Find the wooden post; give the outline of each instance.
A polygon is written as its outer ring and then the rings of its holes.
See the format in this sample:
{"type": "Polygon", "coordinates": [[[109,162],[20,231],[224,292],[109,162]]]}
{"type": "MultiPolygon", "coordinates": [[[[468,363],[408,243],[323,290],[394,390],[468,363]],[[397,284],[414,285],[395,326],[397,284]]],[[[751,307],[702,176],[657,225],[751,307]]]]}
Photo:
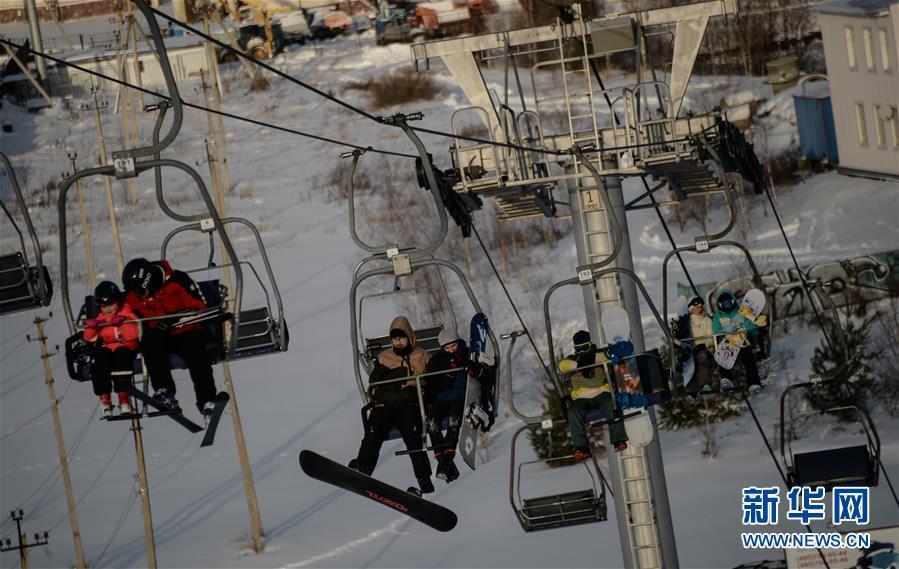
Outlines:
{"type": "MultiPolygon", "coordinates": [[[[80,179],[75,181],[76,187],[76,193],[78,201],[83,241],[87,265],[88,276],[91,290],[96,287],[96,277],[94,267],[92,250],[91,233],[89,222],[84,201],[83,190],[80,179]]],[[[78,172],[76,164],[77,153],[70,153],[68,156],[72,163],[72,171],[73,175],[78,172]]]]}
{"type": "MultiPolygon", "coordinates": [[[[107,175],[103,177],[105,189],[107,205],[115,249],[117,268],[117,272],[120,276],[124,267],[124,260],[115,211],[115,207],[110,179],[107,175]]],[[[94,103],[93,107],[98,138],[99,154],[100,165],[107,166],[107,158],[100,114],[100,108],[96,91],[93,91],[93,97],[94,103]]]]}
{"type": "MultiPolygon", "coordinates": [[[[243,479],[251,525],[251,538],[253,551],[261,554],[264,532],[248,454],[230,369],[230,366],[226,360],[222,365],[225,381],[225,386],[230,398],[230,406],[235,438],[243,479]]],[[[224,194],[219,179],[217,168],[207,146],[207,158],[212,176],[212,183],[217,210],[221,217],[227,217],[227,211],[224,194]]],[[[233,290],[230,270],[224,269],[224,277],[228,291],[233,290]]],[[[225,343],[230,342],[231,334],[237,333],[230,325],[225,327],[225,343]]],[[[236,264],[238,259],[224,259],[224,248],[222,247],[224,261],[236,264]]],[[[203,78],[204,96],[207,96],[205,78],[203,78]]],[[[211,129],[211,117],[209,121],[211,129]]]]}
{"type": "MultiPolygon", "coordinates": [[[[149,491],[142,437],[142,430],[139,413],[135,412],[137,408],[136,403],[132,398],[130,402],[132,407],[131,429],[133,433],[138,471],[138,475],[143,516],[148,569],[157,569],[155,546],[155,541],[150,502],[149,491]]],[[[143,366],[144,379],[148,377],[145,360],[143,366]]]]}
{"type": "MultiPolygon", "coordinates": [[[[37,328],[42,360],[45,376],[45,382],[48,389],[59,457],[63,478],[75,550],[77,568],[83,569],[87,567],[84,556],[76,510],[76,505],[68,465],[67,456],[59,414],[57,397],[49,359],[50,355],[48,351],[43,324],[46,320],[37,317],[33,320],[37,328]]],[[[23,558],[23,568],[27,566],[27,560],[23,558]]]]}
{"type": "MultiPolygon", "coordinates": [[[[225,135],[223,120],[222,115],[216,115],[216,119],[218,130],[217,140],[218,144],[217,153],[222,171],[222,177],[223,191],[227,193],[231,190],[230,177],[230,173],[227,156],[227,145],[225,135]]],[[[222,96],[222,85],[213,46],[210,41],[206,43],[207,64],[210,70],[210,79],[214,88],[213,91],[215,104],[214,108],[217,112],[221,110],[222,96]]],[[[204,26],[204,33],[210,34],[208,19],[204,18],[203,22],[204,26]]]]}

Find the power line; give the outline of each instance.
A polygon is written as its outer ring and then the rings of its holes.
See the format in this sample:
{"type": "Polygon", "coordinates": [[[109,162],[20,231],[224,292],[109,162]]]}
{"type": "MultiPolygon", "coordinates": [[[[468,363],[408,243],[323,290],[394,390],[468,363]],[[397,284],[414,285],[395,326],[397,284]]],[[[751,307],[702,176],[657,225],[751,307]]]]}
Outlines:
{"type": "MultiPolygon", "coordinates": [[[[249,123],[254,125],[272,129],[336,145],[362,150],[367,150],[377,153],[408,158],[417,158],[418,156],[404,153],[378,149],[368,146],[363,146],[326,137],[245,117],[195,104],[182,100],[182,106],[208,112],[228,118],[249,123]]],[[[116,78],[110,77],[79,65],[30,48],[25,46],[16,44],[0,37],[0,43],[19,49],[24,49],[32,55],[44,58],[58,64],[75,69],[103,80],[165,100],[171,100],[170,96],[138,86],[116,78]]]]}

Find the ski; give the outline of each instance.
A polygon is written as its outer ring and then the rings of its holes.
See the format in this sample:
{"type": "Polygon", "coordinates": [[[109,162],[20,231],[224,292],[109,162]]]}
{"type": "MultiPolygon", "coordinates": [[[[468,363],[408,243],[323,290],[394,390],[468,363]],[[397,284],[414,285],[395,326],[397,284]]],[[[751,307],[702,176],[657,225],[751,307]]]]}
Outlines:
{"type": "Polygon", "coordinates": [[[179,424],[192,433],[197,433],[205,430],[201,426],[188,419],[180,412],[172,412],[172,409],[162,404],[146,394],[130,385],[126,385],[125,390],[129,395],[147,404],[161,412],[179,424]]]}
{"type": "Polygon", "coordinates": [[[302,450],[299,455],[300,467],[308,476],[354,493],[384,505],[402,513],[441,532],[451,531],[458,522],[456,514],[443,506],[430,502],[409,492],[401,490],[329,459],[309,450],[302,450]]]}
{"type": "Polygon", "coordinates": [[[217,394],[214,401],[215,406],[212,414],[206,427],[206,431],[202,440],[201,447],[210,446],[213,444],[218,424],[226,406],[230,399],[229,393],[223,391],[217,394]]]}

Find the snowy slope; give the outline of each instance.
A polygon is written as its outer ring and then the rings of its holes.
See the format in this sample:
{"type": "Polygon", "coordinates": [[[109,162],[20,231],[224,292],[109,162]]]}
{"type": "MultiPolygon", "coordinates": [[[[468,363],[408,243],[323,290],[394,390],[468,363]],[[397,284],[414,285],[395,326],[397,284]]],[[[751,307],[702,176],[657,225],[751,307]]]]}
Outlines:
{"type": "MultiPolygon", "coordinates": [[[[247,510],[229,415],[223,419],[215,447],[199,450],[199,440],[165,418],[145,421],[143,431],[159,567],[619,567],[622,559],[615,521],[531,534],[521,532],[508,503],[509,440],[520,422],[509,417],[494,427],[487,462],[448,487],[438,480],[435,500],[458,512],[461,524],[450,534],[438,534],[387,509],[305,477],[298,469],[297,451],[309,447],[344,463],[355,454],[361,434],[358,398],[351,367],[347,297],[353,265],[364,256],[348,236],[345,202],[329,200],[327,186],[340,149],[239,123],[227,122],[231,178],[237,186],[229,197],[229,213],[248,217],[261,227],[283,293],[292,347],[287,353],[232,365],[266,536],[264,554],[246,554],[247,510]]],[[[61,567],[75,560],[37,344],[24,342],[34,316],[46,311],[3,317],[0,323],[0,511],[23,507],[27,532],[51,530],[51,545],[30,550],[33,567],[61,567]]],[[[694,431],[661,434],[674,525],[682,567],[727,567],[780,553],[746,552],[739,547],[739,494],[743,485],[776,485],[777,473],[748,414],[719,426],[719,456],[713,460],[700,459],[701,437],[694,431]]],[[[135,480],[134,451],[127,425],[101,423],[90,386],[69,382],[61,354],[52,357],[85,551],[92,567],[145,566],[144,535],[135,480]]],[[[800,263],[894,249],[899,242],[899,194],[897,185],[824,174],[779,195],[784,224],[800,263]]],[[[249,93],[237,68],[230,72],[224,110],[364,144],[411,152],[403,138],[278,79],[269,92],[249,93]]],[[[83,167],[97,158],[92,118],[88,113],[25,115],[6,105],[0,111],[15,124],[16,136],[0,138],[0,147],[26,174],[32,191],[70,167],[65,152],[75,150],[83,167]]],[[[278,57],[277,66],[319,87],[339,93],[340,84],[409,64],[407,46],[376,47],[348,39],[318,44],[278,57]]],[[[570,275],[575,265],[574,245],[568,236],[552,251],[535,252],[526,283],[512,282],[512,293],[537,336],[543,335],[539,301],[548,284],[570,275]]],[[[139,206],[119,205],[126,255],[157,255],[161,238],[173,226],[152,210],[152,176],[138,180],[139,206]]],[[[636,267],[660,305],[659,270],[668,245],[653,212],[641,211],[628,217],[636,267]]],[[[788,268],[790,261],[776,224],[757,198],[746,204],[757,214],[747,239],[762,269],[788,268]]],[[[777,340],[776,355],[786,357],[790,369],[778,371],[778,383],[807,373],[809,355],[820,337],[811,329],[777,340]]],[[[437,64],[432,71],[444,87],[439,99],[407,108],[426,112],[425,125],[447,131],[450,112],[465,100],[437,64]]],[[[205,116],[189,110],[182,132],[171,153],[190,163],[204,159],[205,116]]],[[[100,183],[88,185],[101,273],[115,275],[100,183]]],[[[586,477],[576,468],[548,474],[539,468],[522,491],[535,495],[586,487],[586,477]]],[[[475,284],[498,332],[519,327],[487,273],[475,284]]],[[[877,415],[885,464],[894,481],[899,478],[899,420],[877,415]]],[[[385,445],[377,476],[401,486],[412,482],[408,458],[391,456],[401,446],[395,441],[385,445]]],[[[709,257],[690,267],[700,283],[746,271],[733,258],[709,257]]],[[[59,263],[54,208],[35,211],[50,267],[59,263]]],[[[765,432],[773,436],[780,390],[775,384],[754,400],[765,432]]],[[[875,491],[872,527],[899,522],[883,484],[875,491]]],[[[516,395],[534,396],[529,384],[533,353],[517,351],[516,395]]],[[[51,344],[62,343],[67,334],[58,294],[47,330],[51,344]]],[[[168,174],[164,180],[185,211],[197,205],[181,178],[168,174]]],[[[205,261],[204,248],[185,243],[176,249],[178,267],[205,261]]],[[[695,101],[716,99],[708,93],[721,81],[696,79],[695,101]]],[[[120,137],[119,117],[108,113],[104,125],[112,148],[120,137]]],[[[577,312],[568,308],[558,320],[559,336],[578,325],[577,312]]],[[[192,415],[189,380],[179,375],[180,399],[192,415]]],[[[443,166],[447,140],[424,138],[443,166]]],[[[195,81],[181,86],[187,100],[203,100],[195,81]]],[[[80,258],[80,235],[72,230],[68,238],[76,259],[80,258]]],[[[342,95],[366,107],[364,94],[349,90],[342,95]]],[[[2,567],[16,566],[15,554],[0,555],[2,567]]],[[[75,299],[86,291],[83,278],[72,286],[75,299]]],[[[239,252],[251,255],[250,241],[237,239],[239,252]]],[[[688,227],[678,242],[689,242],[698,230],[688,227]]],[[[634,197],[640,188],[628,180],[625,197],[634,197]]],[[[15,526],[4,521],[0,536],[11,536],[15,526]]],[[[487,77],[501,89],[501,71],[487,77]]],[[[411,168],[407,162],[393,158],[396,168],[411,168]]],[[[652,323],[643,317],[651,344],[652,323]]],[[[208,179],[204,163],[197,168],[208,179]]]]}

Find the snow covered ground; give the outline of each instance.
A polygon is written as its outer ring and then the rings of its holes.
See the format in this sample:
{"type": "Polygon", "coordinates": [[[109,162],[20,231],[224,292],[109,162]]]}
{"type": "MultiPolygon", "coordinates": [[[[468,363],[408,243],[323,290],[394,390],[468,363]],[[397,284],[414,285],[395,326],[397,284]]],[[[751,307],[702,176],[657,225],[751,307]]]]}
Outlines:
{"type": "MultiPolygon", "coordinates": [[[[434,500],[458,512],[460,525],[450,534],[439,534],[385,508],[303,476],[297,465],[297,451],[308,447],[344,463],[355,454],[362,433],[348,340],[349,316],[347,297],[353,267],[364,255],[350,240],[345,203],[327,196],[341,148],[227,120],[229,165],[234,188],[228,198],[229,213],[251,218],[262,230],[283,296],[292,339],[289,353],[233,364],[232,369],[266,535],[263,554],[247,554],[248,516],[229,415],[223,419],[214,448],[199,449],[199,440],[164,417],[145,421],[143,431],[159,567],[621,567],[621,550],[615,521],[525,535],[512,514],[508,501],[509,441],[520,422],[509,416],[494,426],[483,465],[448,486],[438,480],[434,500]]],[[[26,532],[51,530],[51,545],[30,550],[34,568],[72,565],[74,557],[38,345],[26,342],[34,316],[50,309],[3,317],[0,325],[0,511],[24,508],[26,532]]],[[[702,436],[694,430],[660,434],[681,567],[718,568],[782,554],[747,551],[740,548],[740,489],[747,485],[778,485],[778,474],[748,413],[718,426],[718,457],[702,459],[702,436]]],[[[84,546],[91,567],[132,567],[146,564],[133,444],[126,423],[101,423],[91,387],[67,380],[63,355],[51,356],[84,546]]],[[[809,178],[794,188],[779,188],[779,203],[784,225],[800,264],[896,249],[899,239],[899,185],[829,174],[809,178]]],[[[400,133],[356,117],[280,78],[268,92],[250,93],[238,67],[227,73],[226,111],[362,144],[413,152],[400,133]]],[[[0,137],[0,150],[10,156],[32,192],[71,168],[66,152],[78,152],[79,168],[94,164],[97,154],[92,115],[78,110],[29,115],[5,104],[0,113],[14,124],[14,135],[0,137]]],[[[342,84],[409,65],[408,46],[377,47],[352,37],[293,49],[275,60],[278,68],[367,108],[369,99],[361,91],[341,91],[342,84]]],[[[543,336],[540,300],[548,284],[572,275],[576,262],[570,235],[552,249],[531,252],[526,278],[513,281],[511,291],[536,336],[543,336]]],[[[116,185],[126,256],[157,256],[161,240],[172,225],[154,210],[151,175],[137,179],[138,205],[125,204],[127,184],[116,185]]],[[[814,329],[795,328],[789,337],[775,338],[775,360],[782,361],[774,383],[752,400],[766,434],[774,438],[780,390],[787,381],[809,373],[809,356],[821,337],[814,329]]],[[[643,209],[629,216],[635,267],[661,305],[660,269],[668,244],[654,214],[643,209]]],[[[753,213],[752,228],[742,232],[762,271],[789,267],[791,263],[776,223],[759,197],[745,204],[753,213]]],[[[435,64],[431,71],[444,89],[436,99],[402,109],[426,112],[425,126],[448,131],[450,113],[466,101],[447,73],[435,64]]],[[[114,278],[115,271],[100,182],[86,184],[100,278],[114,278]]],[[[186,110],[185,126],[168,154],[194,164],[207,180],[204,149],[206,116],[186,110]]],[[[686,108],[717,104],[723,94],[740,89],[763,90],[761,79],[694,78],[686,108]]],[[[474,283],[498,333],[519,328],[486,268],[474,283]]],[[[583,472],[576,468],[535,474],[522,491],[535,495],[588,486],[583,472]]],[[[899,478],[899,420],[877,413],[884,465],[894,483],[899,478]]],[[[746,272],[733,257],[697,258],[690,271],[700,283],[746,272]]],[[[55,207],[33,211],[50,269],[59,271],[55,207]]],[[[391,455],[401,444],[386,443],[376,475],[402,487],[412,482],[408,459],[391,455]]],[[[526,397],[520,405],[533,407],[533,354],[522,348],[516,354],[516,394],[526,397]]],[[[873,493],[872,527],[899,524],[899,513],[883,483],[873,493]]],[[[182,212],[198,206],[185,179],[167,173],[163,182],[182,212]]],[[[206,260],[202,242],[178,244],[169,256],[178,267],[198,266],[206,260]]],[[[62,344],[68,334],[57,293],[47,331],[51,344],[62,344]]],[[[121,145],[119,115],[104,113],[108,148],[121,145]]],[[[577,311],[568,308],[557,321],[559,339],[579,325],[577,311]]],[[[423,138],[445,168],[447,139],[423,138]]],[[[81,235],[74,226],[66,232],[76,264],[81,257],[81,235]]],[[[179,375],[180,398],[194,419],[188,378],[179,375]]],[[[202,102],[197,80],[180,85],[185,99],[202,102]]],[[[258,263],[249,240],[237,235],[238,251],[258,263]]],[[[679,243],[690,243],[698,227],[674,232],[679,243]]],[[[72,285],[73,299],[86,292],[83,271],[72,285]]],[[[626,200],[638,195],[639,181],[625,181],[626,200]]],[[[15,525],[7,520],[0,525],[0,537],[12,537],[15,525]]],[[[487,75],[492,86],[502,89],[502,70],[487,75]]],[[[364,160],[379,172],[383,158],[368,154],[364,160]]],[[[411,169],[409,160],[389,159],[393,169],[411,169]]],[[[17,565],[15,554],[0,555],[3,568],[17,565]]],[[[650,345],[654,338],[647,312],[643,319],[650,345]]],[[[151,129],[151,117],[140,121],[145,140],[151,129]]],[[[796,524],[780,523],[779,531],[797,531],[796,524]]],[[[5,243],[11,231],[5,222],[1,232],[5,243]]],[[[70,207],[69,220],[77,220],[77,208],[70,207]]],[[[475,222],[486,227],[485,212],[475,222]]]]}

